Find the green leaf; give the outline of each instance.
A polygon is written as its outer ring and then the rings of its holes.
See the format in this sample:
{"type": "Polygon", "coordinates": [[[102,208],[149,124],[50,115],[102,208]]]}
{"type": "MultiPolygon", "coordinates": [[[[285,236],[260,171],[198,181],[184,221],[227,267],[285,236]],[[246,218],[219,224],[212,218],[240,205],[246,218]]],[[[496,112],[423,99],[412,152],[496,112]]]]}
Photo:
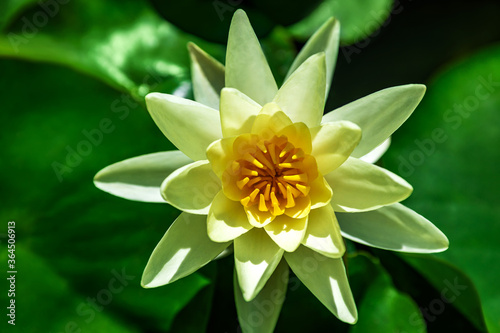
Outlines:
{"type": "MultiPolygon", "coordinates": [[[[129,201],[114,197],[97,189],[92,182],[94,174],[102,167],[129,157],[173,148],[157,128],[145,109],[124,94],[117,93],[100,83],[64,68],[2,59],[0,63],[0,71],[5,79],[0,84],[0,98],[5,101],[0,114],[0,139],[3,148],[0,152],[0,181],[2,185],[0,217],[2,221],[16,221],[19,239],[27,249],[49,264],[55,275],[59,276],[55,283],[68,286],[74,293],[62,291],[55,301],[60,310],[46,310],[61,316],[60,321],[83,320],[74,311],[78,303],[106,288],[115,270],[134,277],[129,283],[98,316],[113,315],[109,320],[96,321],[94,331],[105,331],[113,325],[121,327],[123,321],[132,333],[138,328],[166,332],[179,312],[210,280],[196,273],[169,286],[153,290],[145,290],[140,287],[140,277],[152,251],[179,212],[169,206],[129,201]]],[[[32,262],[27,257],[19,276],[42,278],[44,272],[30,269],[32,262]]],[[[54,318],[55,314],[35,320],[27,318],[24,322],[36,322],[41,328],[36,331],[50,332],[52,328],[44,330],[54,318]]],[[[22,294],[40,295],[45,284],[25,283],[22,294]]],[[[44,308],[53,300],[48,294],[29,301],[38,306],[38,310],[25,313],[40,313],[40,300],[44,299],[44,308]]],[[[20,261],[25,256],[19,252],[20,261]]],[[[66,329],[62,325],[57,331],[66,329]]]]}
{"type": "Polygon", "coordinates": [[[139,101],[150,91],[159,91],[170,92],[178,88],[177,93],[184,94],[189,93],[189,58],[187,50],[187,41],[193,41],[212,54],[221,57],[223,49],[198,40],[180,31],[170,24],[158,17],[146,1],[123,1],[112,0],[104,2],[71,1],[63,4],[56,1],[53,8],[36,6],[23,13],[23,18],[11,24],[0,38],[0,55],[53,63],[68,66],[98,78],[118,89],[129,92],[139,101]],[[43,16],[47,20],[39,20],[43,16]]]}
{"type": "Polygon", "coordinates": [[[481,308],[479,296],[473,282],[470,278],[457,268],[445,261],[432,256],[407,255],[401,254],[400,256],[414,268],[422,274],[437,290],[441,292],[442,301],[446,306],[447,302],[455,307],[471,322],[481,331],[485,331],[486,329],[481,308]]]}
{"type": "MultiPolygon", "coordinates": [[[[14,328],[25,333],[38,332],[64,332],[81,330],[86,331],[104,331],[114,333],[140,333],[140,328],[128,325],[125,318],[118,320],[111,315],[110,309],[116,301],[116,297],[125,291],[128,286],[118,281],[112,272],[108,272],[106,278],[110,284],[104,283],[101,288],[92,293],[84,294],[78,294],[72,285],[55,271],[51,262],[43,259],[31,251],[24,245],[18,241],[15,249],[17,274],[9,274],[9,277],[15,275],[15,288],[11,288],[10,283],[2,282],[2,286],[6,292],[10,288],[16,294],[10,298],[5,291],[0,297],[2,304],[10,304],[11,300],[15,300],[15,324],[14,328]],[[41,301],[43,301],[43,311],[41,311],[41,301]]],[[[7,248],[2,241],[1,258],[8,258],[7,248]]],[[[4,319],[3,327],[10,326],[4,319]]],[[[125,278],[125,283],[130,283],[125,278]]]]}
{"type": "MultiPolygon", "coordinates": [[[[378,264],[372,262],[371,265],[374,265],[377,271],[377,275],[371,275],[370,279],[371,283],[366,292],[362,301],[358,304],[359,320],[357,324],[349,331],[350,333],[365,332],[381,333],[392,332],[413,332],[420,333],[425,331],[426,327],[418,306],[408,295],[397,290],[393,285],[389,274],[378,264]]],[[[367,260],[361,256],[353,258],[353,261],[362,260],[367,260]]]]}
{"type": "MultiPolygon", "coordinates": [[[[500,332],[500,288],[495,288],[500,272],[500,245],[498,241],[500,209],[498,190],[500,183],[497,166],[500,161],[497,144],[500,140],[500,133],[496,126],[500,121],[500,64],[498,60],[500,49],[497,45],[451,65],[436,77],[428,88],[428,92],[419,109],[395,134],[391,148],[382,160],[389,169],[396,170],[414,186],[415,192],[405,204],[435,223],[449,238],[450,248],[438,256],[448,261],[469,276],[476,286],[483,308],[486,324],[490,332],[500,332]]],[[[429,267],[426,271],[432,272],[429,267]]]]}
{"type": "Polygon", "coordinates": [[[332,16],[339,20],[341,25],[341,41],[345,44],[351,44],[368,37],[383,25],[390,14],[393,2],[392,0],[328,0],[324,2],[306,18],[291,27],[291,31],[295,36],[305,39],[314,33],[314,31],[322,25],[328,18],[332,16]]]}
{"type": "Polygon", "coordinates": [[[0,3],[0,30],[2,30],[10,23],[12,19],[24,9],[30,5],[36,3],[38,0],[5,0],[0,3]]]}

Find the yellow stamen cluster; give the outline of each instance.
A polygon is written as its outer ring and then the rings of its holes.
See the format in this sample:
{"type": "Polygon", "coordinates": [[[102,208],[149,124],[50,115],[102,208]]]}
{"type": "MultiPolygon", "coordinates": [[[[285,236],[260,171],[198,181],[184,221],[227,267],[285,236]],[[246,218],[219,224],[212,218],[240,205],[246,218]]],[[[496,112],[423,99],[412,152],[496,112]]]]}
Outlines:
{"type": "Polygon", "coordinates": [[[244,152],[240,159],[233,161],[231,168],[233,175],[236,175],[236,185],[241,191],[241,204],[246,207],[258,205],[258,211],[269,212],[275,216],[282,215],[286,209],[296,206],[296,198],[308,195],[310,189],[308,176],[305,170],[304,160],[305,155],[302,149],[294,147],[292,143],[288,141],[287,137],[283,135],[279,137],[275,136],[268,140],[257,141],[255,149],[244,152]]]}

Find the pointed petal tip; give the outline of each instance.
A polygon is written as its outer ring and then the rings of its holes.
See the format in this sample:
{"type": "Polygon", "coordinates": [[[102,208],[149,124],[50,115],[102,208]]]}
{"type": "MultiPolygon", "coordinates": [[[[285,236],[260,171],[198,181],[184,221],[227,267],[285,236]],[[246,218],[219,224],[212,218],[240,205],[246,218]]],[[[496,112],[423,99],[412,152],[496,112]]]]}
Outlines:
{"type": "Polygon", "coordinates": [[[96,181],[97,183],[104,173],[103,170],[106,168],[104,168],[100,170],[94,175],[93,180],[95,186],[99,188],[99,187],[96,183],[96,181]]]}
{"type": "Polygon", "coordinates": [[[223,87],[221,91],[221,99],[224,95],[231,94],[244,94],[237,89],[236,88],[228,87],[223,87]]]}
{"type": "Polygon", "coordinates": [[[426,85],[418,83],[413,83],[415,84],[410,84],[399,86],[402,87],[411,87],[416,90],[420,92],[421,96],[421,98],[423,97],[427,89],[426,85]]]}
{"type": "Polygon", "coordinates": [[[345,322],[352,325],[356,324],[358,320],[358,317],[357,310],[351,317],[347,319],[346,317],[345,322]]]}
{"type": "Polygon", "coordinates": [[[440,239],[438,240],[436,240],[436,247],[433,249],[429,250],[428,254],[429,253],[440,253],[446,251],[449,247],[449,240],[445,234],[441,232],[442,231],[438,229],[440,232],[440,239]]]}
{"type": "Polygon", "coordinates": [[[248,302],[252,301],[258,294],[257,290],[255,290],[251,293],[247,292],[246,290],[242,290],[242,294],[245,301],[248,302]]]}
{"type": "Polygon", "coordinates": [[[191,41],[190,40],[187,44],[187,47],[189,51],[195,51],[200,49],[200,47],[198,45],[191,41]]]}
{"type": "Polygon", "coordinates": [[[162,96],[167,94],[164,94],[156,92],[151,92],[146,95],[145,98],[146,103],[151,102],[159,101],[160,100],[165,96],[162,96]]]}
{"type": "Polygon", "coordinates": [[[233,15],[233,20],[236,17],[243,17],[248,19],[248,17],[246,13],[243,9],[239,8],[238,8],[233,15]]]}
{"type": "Polygon", "coordinates": [[[147,277],[146,272],[146,268],[141,278],[140,284],[142,288],[147,289],[155,288],[160,286],[168,284],[170,282],[160,284],[156,283],[154,277],[151,280],[151,277],[147,277]]]}

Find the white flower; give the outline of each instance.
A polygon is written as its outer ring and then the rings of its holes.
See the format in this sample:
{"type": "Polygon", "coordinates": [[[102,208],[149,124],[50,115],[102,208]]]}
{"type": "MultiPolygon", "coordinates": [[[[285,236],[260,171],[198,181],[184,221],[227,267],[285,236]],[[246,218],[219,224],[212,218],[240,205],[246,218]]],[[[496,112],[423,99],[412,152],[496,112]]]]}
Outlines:
{"type": "Polygon", "coordinates": [[[230,29],[225,67],[194,45],[190,45],[195,102],[171,95],[154,93],[145,97],[149,112],[166,137],[180,150],[146,155],[119,162],[100,171],[95,178],[96,187],[127,199],[152,202],[167,202],[183,212],[167,231],[154,251],[144,272],[142,283],[145,287],[155,287],[174,282],[204,266],[234,242],[236,305],[244,332],[270,332],[274,329],[285,294],[289,267],[322,303],[342,321],[356,323],[357,314],[342,259],[345,249],[341,235],[366,245],[398,251],[427,253],[445,250],[449,241],[432,223],[399,203],[411,194],[412,187],[399,176],[363,160],[374,161],[387,149],[389,136],[409,117],[423,96],[426,87],[419,85],[406,85],[382,90],[322,116],[337,54],[339,26],[333,19],[325,23],[308,42],[296,58],[282,87],[278,88],[256,37],[244,12],[240,10],[235,13],[230,29]],[[248,320],[256,303],[272,299],[275,305],[266,320],[257,324],[248,320]],[[315,261],[314,270],[309,263],[315,261]]]}

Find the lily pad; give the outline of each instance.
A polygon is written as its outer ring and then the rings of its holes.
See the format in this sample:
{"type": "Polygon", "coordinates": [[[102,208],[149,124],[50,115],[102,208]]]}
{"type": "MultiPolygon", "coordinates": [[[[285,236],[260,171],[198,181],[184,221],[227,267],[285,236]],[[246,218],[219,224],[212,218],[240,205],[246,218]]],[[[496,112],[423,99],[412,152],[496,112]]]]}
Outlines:
{"type": "Polygon", "coordinates": [[[306,18],[292,26],[289,30],[297,37],[303,39],[307,38],[330,17],[334,17],[340,21],[341,25],[341,42],[344,44],[352,44],[366,38],[375,32],[384,24],[390,13],[393,5],[393,0],[328,0],[324,2],[306,18]]]}
{"type": "MultiPolygon", "coordinates": [[[[373,266],[376,273],[370,276],[371,282],[362,300],[358,305],[359,319],[358,323],[350,329],[349,333],[366,332],[411,332],[420,333],[425,331],[425,324],[419,309],[417,305],[410,296],[402,292],[395,288],[391,281],[391,277],[380,265],[373,262],[367,262],[364,264],[373,266]]],[[[353,259],[357,261],[368,261],[368,258],[360,256],[353,259]]]]}
{"type": "Polygon", "coordinates": [[[186,95],[190,92],[189,75],[189,59],[187,51],[187,42],[194,41],[215,56],[222,57],[224,49],[220,46],[212,45],[180,31],[171,24],[161,19],[146,1],[121,1],[114,0],[102,2],[74,1],[68,2],[51,2],[52,6],[35,5],[22,12],[22,17],[11,24],[0,36],[0,56],[10,57],[55,63],[73,68],[98,78],[120,90],[128,92],[142,102],[142,97],[151,91],[171,92],[177,89],[176,94],[186,95]]]}
{"type": "MultiPolygon", "coordinates": [[[[416,189],[406,204],[434,222],[450,238],[450,248],[438,256],[464,271],[475,284],[482,304],[487,327],[490,332],[500,332],[500,289],[493,287],[497,284],[500,273],[500,244],[497,239],[500,232],[500,203],[498,193],[500,182],[497,165],[500,161],[497,144],[500,140],[500,132],[496,124],[500,122],[500,62],[500,47],[493,46],[452,64],[437,75],[428,87],[428,93],[415,113],[393,137],[393,144],[383,160],[388,168],[394,170],[407,179],[416,189]]],[[[433,275],[432,265],[419,265],[419,270],[433,275]]]]}
{"type": "MultiPolygon", "coordinates": [[[[20,308],[19,326],[23,332],[57,332],[66,330],[63,324],[76,318],[81,325],[86,324],[87,314],[80,316],[74,310],[88,298],[102,299],[94,312],[105,319],[93,321],[90,331],[135,332],[143,329],[168,331],[177,315],[201,291],[210,284],[212,277],[196,273],[171,285],[147,291],[140,286],[140,277],[150,254],[178,212],[168,205],[139,203],[116,198],[95,188],[92,182],[93,176],[100,168],[125,158],[156,151],[174,148],[156,127],[145,109],[127,95],[116,92],[100,82],[57,66],[26,63],[13,60],[1,60],[0,67],[3,77],[0,89],[1,98],[5,101],[0,118],[0,141],[3,148],[0,153],[0,179],[2,186],[0,218],[4,221],[15,221],[19,248],[19,275],[20,283],[18,299],[20,303],[38,304],[36,310],[25,305],[20,308]],[[123,289],[116,281],[116,274],[124,278],[123,289]],[[40,300],[44,301],[45,310],[40,311],[40,300]],[[31,314],[40,320],[26,318],[31,314]],[[51,326],[52,321],[59,326],[51,326]]],[[[89,314],[91,305],[83,305],[80,311],[89,314]]]]}

